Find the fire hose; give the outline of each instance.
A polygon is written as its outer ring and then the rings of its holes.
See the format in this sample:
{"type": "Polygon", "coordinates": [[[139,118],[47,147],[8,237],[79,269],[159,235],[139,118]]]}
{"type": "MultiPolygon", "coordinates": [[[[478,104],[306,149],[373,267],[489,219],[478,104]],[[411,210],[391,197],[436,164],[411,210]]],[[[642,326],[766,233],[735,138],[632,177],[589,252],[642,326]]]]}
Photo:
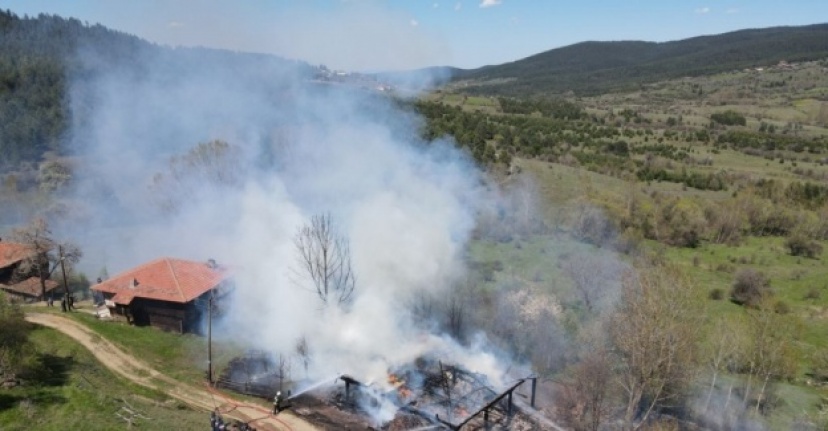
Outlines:
{"type": "MultiPolygon", "coordinates": [[[[240,406],[240,404],[234,400],[226,396],[208,384],[206,384],[207,390],[214,398],[217,397],[221,398],[225,402],[221,405],[229,405],[232,407],[218,412],[224,414],[237,410],[240,406]]],[[[251,418],[249,423],[253,423],[266,418],[272,416],[270,411],[259,406],[253,405],[246,405],[246,407],[262,412],[265,416],[259,419],[251,418]]],[[[292,427],[284,421],[273,415],[273,419],[288,431],[293,431],[292,427]]]]}

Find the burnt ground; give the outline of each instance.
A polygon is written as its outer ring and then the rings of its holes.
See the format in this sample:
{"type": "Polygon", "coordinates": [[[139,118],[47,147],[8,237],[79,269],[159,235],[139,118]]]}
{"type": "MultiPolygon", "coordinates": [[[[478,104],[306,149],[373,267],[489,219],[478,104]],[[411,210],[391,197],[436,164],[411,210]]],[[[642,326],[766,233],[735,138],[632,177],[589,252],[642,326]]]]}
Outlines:
{"type": "Polygon", "coordinates": [[[341,403],[332,402],[329,392],[322,390],[305,393],[290,399],[290,410],[296,415],[324,430],[377,430],[365,413],[341,403]]]}

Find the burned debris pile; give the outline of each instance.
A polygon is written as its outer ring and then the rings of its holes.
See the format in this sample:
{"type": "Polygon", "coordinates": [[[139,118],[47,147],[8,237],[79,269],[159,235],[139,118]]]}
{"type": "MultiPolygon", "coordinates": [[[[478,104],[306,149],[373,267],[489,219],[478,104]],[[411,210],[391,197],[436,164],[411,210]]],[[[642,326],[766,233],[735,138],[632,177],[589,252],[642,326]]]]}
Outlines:
{"type": "Polygon", "coordinates": [[[386,382],[366,384],[348,375],[339,376],[337,385],[306,393],[296,399],[297,405],[306,405],[314,398],[313,403],[333,406],[341,411],[365,417],[370,427],[391,431],[417,429],[510,429],[514,430],[545,429],[532,416],[512,402],[513,391],[526,380],[518,379],[500,390],[494,389],[485,375],[472,372],[458,365],[449,365],[438,360],[421,357],[410,364],[390,370],[386,382]]]}
{"type": "Polygon", "coordinates": [[[388,394],[400,408],[396,417],[390,424],[394,425],[396,421],[411,421],[405,417],[413,415],[427,420],[433,425],[448,429],[474,429],[486,427],[508,427],[508,429],[541,429],[520,412],[512,401],[513,391],[524,382],[524,378],[508,383],[504,389],[495,390],[485,375],[472,372],[459,365],[450,365],[434,359],[420,358],[410,366],[401,368],[389,374],[388,382],[394,389],[388,394]],[[518,426],[518,423],[525,423],[526,427],[518,426]]]}
{"type": "MultiPolygon", "coordinates": [[[[316,423],[334,425],[362,423],[366,427],[391,431],[424,428],[459,430],[487,429],[534,430],[544,429],[544,424],[537,420],[537,413],[523,408],[513,400],[516,389],[531,379],[517,379],[495,387],[485,375],[471,371],[460,365],[445,363],[435,358],[421,357],[410,363],[390,369],[384,381],[365,383],[347,374],[298,390],[296,396],[290,397],[291,408],[298,414],[316,423]]],[[[289,370],[265,353],[252,351],[231,361],[217,381],[218,387],[241,393],[271,400],[276,393],[296,384],[289,381],[289,370]]]]}

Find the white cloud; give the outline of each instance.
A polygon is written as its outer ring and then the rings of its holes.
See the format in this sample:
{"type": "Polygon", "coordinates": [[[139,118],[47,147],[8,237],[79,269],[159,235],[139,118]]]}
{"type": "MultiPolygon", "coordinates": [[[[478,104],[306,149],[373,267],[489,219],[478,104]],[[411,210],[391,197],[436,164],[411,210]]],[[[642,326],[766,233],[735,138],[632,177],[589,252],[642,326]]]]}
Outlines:
{"type": "Polygon", "coordinates": [[[416,27],[420,24],[419,23],[417,20],[413,19],[410,20],[410,24],[412,27],[416,27]]]}
{"type": "Polygon", "coordinates": [[[707,14],[712,10],[708,7],[703,7],[695,10],[695,13],[698,14],[707,14]]]}
{"type": "Polygon", "coordinates": [[[503,0],[481,0],[480,6],[478,7],[485,8],[496,6],[501,4],[503,0]]]}
{"type": "Polygon", "coordinates": [[[457,2],[454,7],[454,10],[457,11],[461,10],[462,6],[463,5],[459,2],[457,2]]]}

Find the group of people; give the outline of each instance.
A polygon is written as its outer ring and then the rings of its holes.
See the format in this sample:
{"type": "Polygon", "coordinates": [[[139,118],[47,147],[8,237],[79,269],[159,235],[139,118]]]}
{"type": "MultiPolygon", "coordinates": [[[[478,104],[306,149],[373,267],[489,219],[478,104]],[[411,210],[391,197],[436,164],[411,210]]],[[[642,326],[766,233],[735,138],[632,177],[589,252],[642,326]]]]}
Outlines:
{"type": "MultiPolygon", "coordinates": [[[[73,294],[70,294],[63,297],[61,301],[61,307],[63,312],[71,311],[76,309],[74,306],[74,301],[75,299],[73,294]]],[[[51,307],[54,306],[54,298],[50,293],[47,297],[47,306],[51,307]]]]}
{"type": "Polygon", "coordinates": [[[228,431],[232,430],[237,431],[255,431],[257,430],[246,423],[237,421],[230,423],[224,421],[219,412],[218,407],[215,410],[211,412],[211,417],[210,421],[211,427],[211,431],[228,431]]]}
{"type": "MultiPolygon", "coordinates": [[[[243,431],[257,431],[253,427],[243,422],[235,421],[232,423],[225,422],[220,413],[218,407],[210,413],[210,421],[211,431],[228,431],[232,430],[243,431]]],[[[282,410],[288,407],[286,400],[280,391],[277,392],[273,400],[273,414],[278,414],[282,410]]],[[[290,398],[291,394],[289,390],[286,398],[290,398]]]]}

